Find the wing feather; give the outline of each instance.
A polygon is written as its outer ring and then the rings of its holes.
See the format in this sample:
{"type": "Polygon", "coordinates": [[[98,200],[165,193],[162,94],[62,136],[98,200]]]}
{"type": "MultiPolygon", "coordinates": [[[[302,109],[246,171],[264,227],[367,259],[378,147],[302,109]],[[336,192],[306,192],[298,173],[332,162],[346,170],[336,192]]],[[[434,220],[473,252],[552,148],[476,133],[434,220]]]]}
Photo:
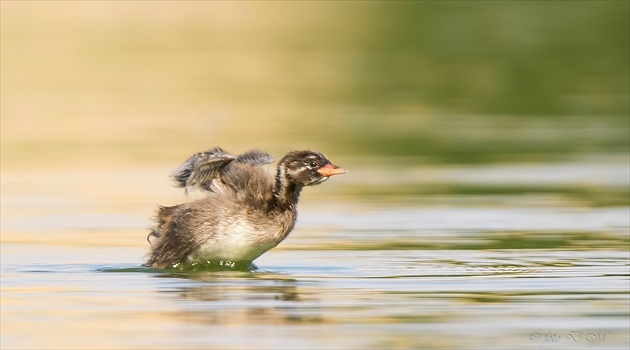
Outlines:
{"type": "Polygon", "coordinates": [[[241,154],[237,157],[235,161],[239,163],[245,163],[249,164],[253,166],[259,166],[271,163],[274,161],[273,157],[267,153],[259,150],[252,150],[241,154]]]}
{"type": "Polygon", "coordinates": [[[173,172],[172,177],[174,178],[176,187],[182,187],[186,189],[193,187],[212,192],[214,191],[213,184],[217,179],[221,179],[221,175],[231,170],[232,166],[229,165],[231,162],[253,166],[261,166],[273,162],[273,157],[267,153],[259,150],[252,150],[244,153],[238,156],[233,155],[219,147],[202,152],[197,153],[189,158],[173,172]]]}
{"type": "Polygon", "coordinates": [[[172,176],[177,187],[183,187],[187,189],[191,187],[198,187],[205,190],[211,191],[211,184],[214,179],[218,178],[222,168],[227,164],[236,159],[237,157],[218,147],[207,151],[197,153],[189,158],[179,167],[173,172],[172,176]]]}

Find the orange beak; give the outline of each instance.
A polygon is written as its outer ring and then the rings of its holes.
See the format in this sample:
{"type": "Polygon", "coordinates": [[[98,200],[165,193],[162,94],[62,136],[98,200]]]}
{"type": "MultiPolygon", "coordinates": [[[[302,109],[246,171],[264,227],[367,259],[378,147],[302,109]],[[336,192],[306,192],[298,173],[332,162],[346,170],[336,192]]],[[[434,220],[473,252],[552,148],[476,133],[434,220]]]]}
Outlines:
{"type": "Polygon", "coordinates": [[[330,163],[323,166],[316,171],[323,176],[328,177],[335,175],[343,174],[347,172],[347,170],[333,164],[330,163]]]}

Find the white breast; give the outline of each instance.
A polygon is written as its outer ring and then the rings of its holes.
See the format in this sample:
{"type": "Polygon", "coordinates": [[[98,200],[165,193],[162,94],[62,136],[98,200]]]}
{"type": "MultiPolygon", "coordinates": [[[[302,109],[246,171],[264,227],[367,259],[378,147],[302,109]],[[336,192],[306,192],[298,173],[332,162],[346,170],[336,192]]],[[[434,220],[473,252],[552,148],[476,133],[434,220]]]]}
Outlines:
{"type": "Polygon", "coordinates": [[[199,259],[209,261],[225,261],[240,262],[245,261],[250,262],[278,244],[277,237],[279,232],[277,233],[262,232],[244,220],[239,220],[230,223],[223,227],[219,227],[215,228],[216,235],[201,246],[199,251],[195,257],[190,257],[194,260],[199,259]]]}

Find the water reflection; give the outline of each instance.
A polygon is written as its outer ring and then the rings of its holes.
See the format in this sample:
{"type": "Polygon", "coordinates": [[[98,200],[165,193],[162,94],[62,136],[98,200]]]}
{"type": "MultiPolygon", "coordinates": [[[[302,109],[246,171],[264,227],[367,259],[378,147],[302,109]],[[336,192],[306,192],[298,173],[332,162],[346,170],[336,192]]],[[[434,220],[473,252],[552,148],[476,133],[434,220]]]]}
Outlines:
{"type": "MultiPolygon", "coordinates": [[[[309,292],[309,288],[305,283],[281,274],[263,273],[252,274],[234,273],[195,273],[185,277],[179,273],[176,277],[188,279],[193,282],[161,291],[171,295],[172,301],[178,305],[178,309],[169,315],[187,322],[224,325],[229,324],[246,324],[251,325],[262,324],[327,323],[321,314],[321,310],[313,312],[305,312],[309,307],[320,302],[314,293],[309,292]]],[[[171,278],[176,276],[168,275],[161,275],[162,278],[171,278]]]]}
{"type": "MultiPolygon", "coordinates": [[[[283,247],[264,255],[258,263],[264,271],[250,272],[240,271],[184,272],[144,268],[137,264],[121,263],[98,269],[98,264],[78,265],[71,261],[86,261],[84,251],[105,263],[117,246],[85,246],[80,250],[48,245],[2,243],[2,317],[13,321],[3,324],[3,333],[8,331],[12,338],[3,338],[3,347],[15,344],[43,348],[48,343],[80,348],[96,340],[112,348],[128,348],[130,343],[142,348],[165,348],[175,344],[188,348],[229,347],[247,348],[278,347],[337,348],[341,344],[347,347],[374,348],[385,346],[396,348],[519,348],[531,346],[529,336],[550,332],[608,332],[602,344],[609,348],[626,347],[628,258],[626,249],[611,237],[599,243],[597,249],[582,249],[577,245],[549,246],[538,245],[504,248],[481,244],[463,250],[458,240],[481,241],[488,232],[470,236],[470,232],[452,231],[446,226],[439,232],[450,233],[440,249],[363,249],[367,237],[387,242],[407,233],[437,244],[438,231],[376,232],[342,229],[322,232],[315,220],[283,247]],[[310,249],[300,248],[302,238],[307,242],[317,239],[328,243],[310,249]],[[38,329],[39,338],[25,338],[23,323],[29,323],[28,330],[38,329]],[[53,320],[57,327],[37,322],[42,317],[53,320]],[[32,253],[47,260],[33,265],[32,253]],[[332,243],[342,239],[346,242],[343,249],[332,243]],[[146,338],[146,329],[161,330],[146,338]]],[[[392,213],[386,210],[368,215],[379,220],[392,219],[392,213]]],[[[141,246],[120,257],[130,260],[144,253],[141,246]]],[[[531,231],[526,234],[531,241],[546,239],[546,233],[531,231]]],[[[408,217],[403,214],[396,218],[403,221],[408,217]]]]}

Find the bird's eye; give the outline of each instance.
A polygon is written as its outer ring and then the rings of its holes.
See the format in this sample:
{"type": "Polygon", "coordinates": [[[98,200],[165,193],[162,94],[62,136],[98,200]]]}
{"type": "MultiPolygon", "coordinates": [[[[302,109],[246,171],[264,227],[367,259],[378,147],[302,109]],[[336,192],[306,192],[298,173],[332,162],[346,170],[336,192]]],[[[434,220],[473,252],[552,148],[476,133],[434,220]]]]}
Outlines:
{"type": "Polygon", "coordinates": [[[314,161],[313,160],[310,164],[310,167],[314,167],[313,168],[317,167],[318,164],[314,161]]]}

